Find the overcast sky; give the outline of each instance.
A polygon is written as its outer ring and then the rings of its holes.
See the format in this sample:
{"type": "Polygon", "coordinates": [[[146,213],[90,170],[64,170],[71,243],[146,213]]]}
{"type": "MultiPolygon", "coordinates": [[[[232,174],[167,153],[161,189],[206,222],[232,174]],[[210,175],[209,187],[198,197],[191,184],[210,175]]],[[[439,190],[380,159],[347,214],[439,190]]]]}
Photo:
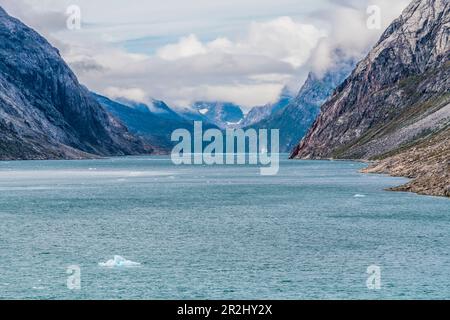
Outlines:
{"type": "Polygon", "coordinates": [[[92,90],[110,97],[125,97],[144,102],[152,98],[161,99],[176,107],[183,107],[197,100],[218,100],[235,102],[247,108],[267,103],[275,100],[284,86],[288,85],[293,90],[298,90],[309,71],[313,70],[319,74],[334,66],[336,57],[332,54],[337,47],[348,57],[361,58],[376,41],[389,23],[398,16],[411,0],[166,0],[0,0],[0,5],[10,13],[37,30],[59,49],[64,58],[72,67],[82,83],[92,90]],[[71,30],[67,28],[67,8],[71,5],[77,5],[81,12],[81,30],[71,30]],[[367,9],[369,5],[378,5],[381,10],[381,29],[368,29],[366,23],[368,18],[367,9]]]}

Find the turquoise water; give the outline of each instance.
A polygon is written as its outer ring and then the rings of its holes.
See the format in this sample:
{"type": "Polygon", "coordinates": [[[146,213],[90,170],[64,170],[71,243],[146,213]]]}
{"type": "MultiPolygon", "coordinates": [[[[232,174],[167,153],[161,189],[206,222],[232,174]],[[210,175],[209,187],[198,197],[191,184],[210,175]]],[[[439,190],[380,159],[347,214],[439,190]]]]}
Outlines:
{"type": "Polygon", "coordinates": [[[331,299],[450,298],[450,199],[382,191],[387,187],[401,184],[405,179],[357,173],[364,164],[347,162],[282,161],[279,176],[260,177],[258,168],[249,166],[173,166],[167,157],[135,157],[88,161],[56,161],[0,162],[0,298],[54,299],[331,299]],[[369,290],[366,285],[366,270],[371,264],[381,267],[381,290],[369,290]],[[79,265],[81,269],[81,290],[68,290],[66,268],[70,265],[79,265]],[[116,255],[138,262],[140,266],[107,268],[98,266],[116,255]]]}

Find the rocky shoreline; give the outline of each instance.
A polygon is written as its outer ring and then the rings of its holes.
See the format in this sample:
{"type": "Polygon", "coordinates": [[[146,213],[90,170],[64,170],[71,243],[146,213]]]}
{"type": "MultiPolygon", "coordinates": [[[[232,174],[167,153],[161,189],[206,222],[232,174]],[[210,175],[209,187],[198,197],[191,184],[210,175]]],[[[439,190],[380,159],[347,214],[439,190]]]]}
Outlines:
{"type": "Polygon", "coordinates": [[[374,163],[367,168],[361,171],[365,173],[380,173],[410,178],[412,180],[401,186],[388,189],[394,191],[412,192],[425,195],[450,197],[450,129],[447,129],[432,138],[428,139],[417,145],[405,151],[393,156],[378,161],[374,163]]]}

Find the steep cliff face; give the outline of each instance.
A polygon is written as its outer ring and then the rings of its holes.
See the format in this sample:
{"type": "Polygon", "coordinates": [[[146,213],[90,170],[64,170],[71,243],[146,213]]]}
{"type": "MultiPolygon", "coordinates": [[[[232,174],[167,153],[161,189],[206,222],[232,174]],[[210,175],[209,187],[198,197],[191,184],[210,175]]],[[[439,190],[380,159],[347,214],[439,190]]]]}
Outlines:
{"type": "Polygon", "coordinates": [[[306,81],[295,98],[291,99],[289,103],[278,111],[273,113],[267,118],[248,127],[256,129],[280,129],[280,152],[291,152],[300,139],[304,137],[316,119],[320,111],[320,107],[329,97],[337,86],[344,81],[350,73],[354,66],[353,62],[347,61],[339,64],[339,67],[332,69],[322,75],[318,75],[314,73],[310,73],[306,81]]]}
{"type": "Polygon", "coordinates": [[[9,16],[1,7],[0,9],[0,159],[26,159],[85,158],[85,157],[134,154],[150,152],[151,148],[144,145],[141,141],[130,134],[125,127],[104,110],[93,98],[87,89],[80,85],[76,77],[60,56],[58,50],[54,48],[40,35],[16,19],[9,16]]]}
{"type": "Polygon", "coordinates": [[[322,108],[321,114],[306,137],[294,151],[291,157],[304,158],[344,158],[375,159],[382,158],[443,130],[449,122],[450,110],[449,104],[450,72],[449,67],[450,3],[446,0],[414,0],[399,18],[392,23],[366,58],[360,62],[349,78],[341,85],[333,96],[322,108]]]}

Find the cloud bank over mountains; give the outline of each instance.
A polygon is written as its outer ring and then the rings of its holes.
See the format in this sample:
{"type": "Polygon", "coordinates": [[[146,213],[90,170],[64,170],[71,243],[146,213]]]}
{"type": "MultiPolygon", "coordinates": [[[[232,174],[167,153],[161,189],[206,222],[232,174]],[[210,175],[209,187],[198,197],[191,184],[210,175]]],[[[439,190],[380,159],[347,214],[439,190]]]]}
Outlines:
{"type": "Polygon", "coordinates": [[[158,1],[133,0],[128,4],[115,0],[80,1],[50,0],[0,0],[0,4],[11,14],[19,18],[46,36],[52,44],[56,46],[84,84],[95,91],[113,98],[120,97],[146,102],[153,97],[164,100],[172,105],[183,107],[196,100],[229,101],[248,107],[274,102],[285,85],[297,91],[309,71],[323,72],[337,64],[342,57],[335,56],[338,48],[340,56],[357,59],[363,56],[376,41],[382,31],[408,4],[410,0],[337,1],[333,0],[306,1],[301,4],[293,0],[262,0],[256,5],[252,0],[230,1],[209,1],[203,0],[183,1],[169,0],[162,4],[158,1]],[[66,25],[66,8],[73,3],[81,8],[82,26],[81,30],[67,30],[66,25]],[[371,30],[366,27],[368,16],[367,9],[368,5],[378,5],[381,10],[381,29],[371,30]]]}

